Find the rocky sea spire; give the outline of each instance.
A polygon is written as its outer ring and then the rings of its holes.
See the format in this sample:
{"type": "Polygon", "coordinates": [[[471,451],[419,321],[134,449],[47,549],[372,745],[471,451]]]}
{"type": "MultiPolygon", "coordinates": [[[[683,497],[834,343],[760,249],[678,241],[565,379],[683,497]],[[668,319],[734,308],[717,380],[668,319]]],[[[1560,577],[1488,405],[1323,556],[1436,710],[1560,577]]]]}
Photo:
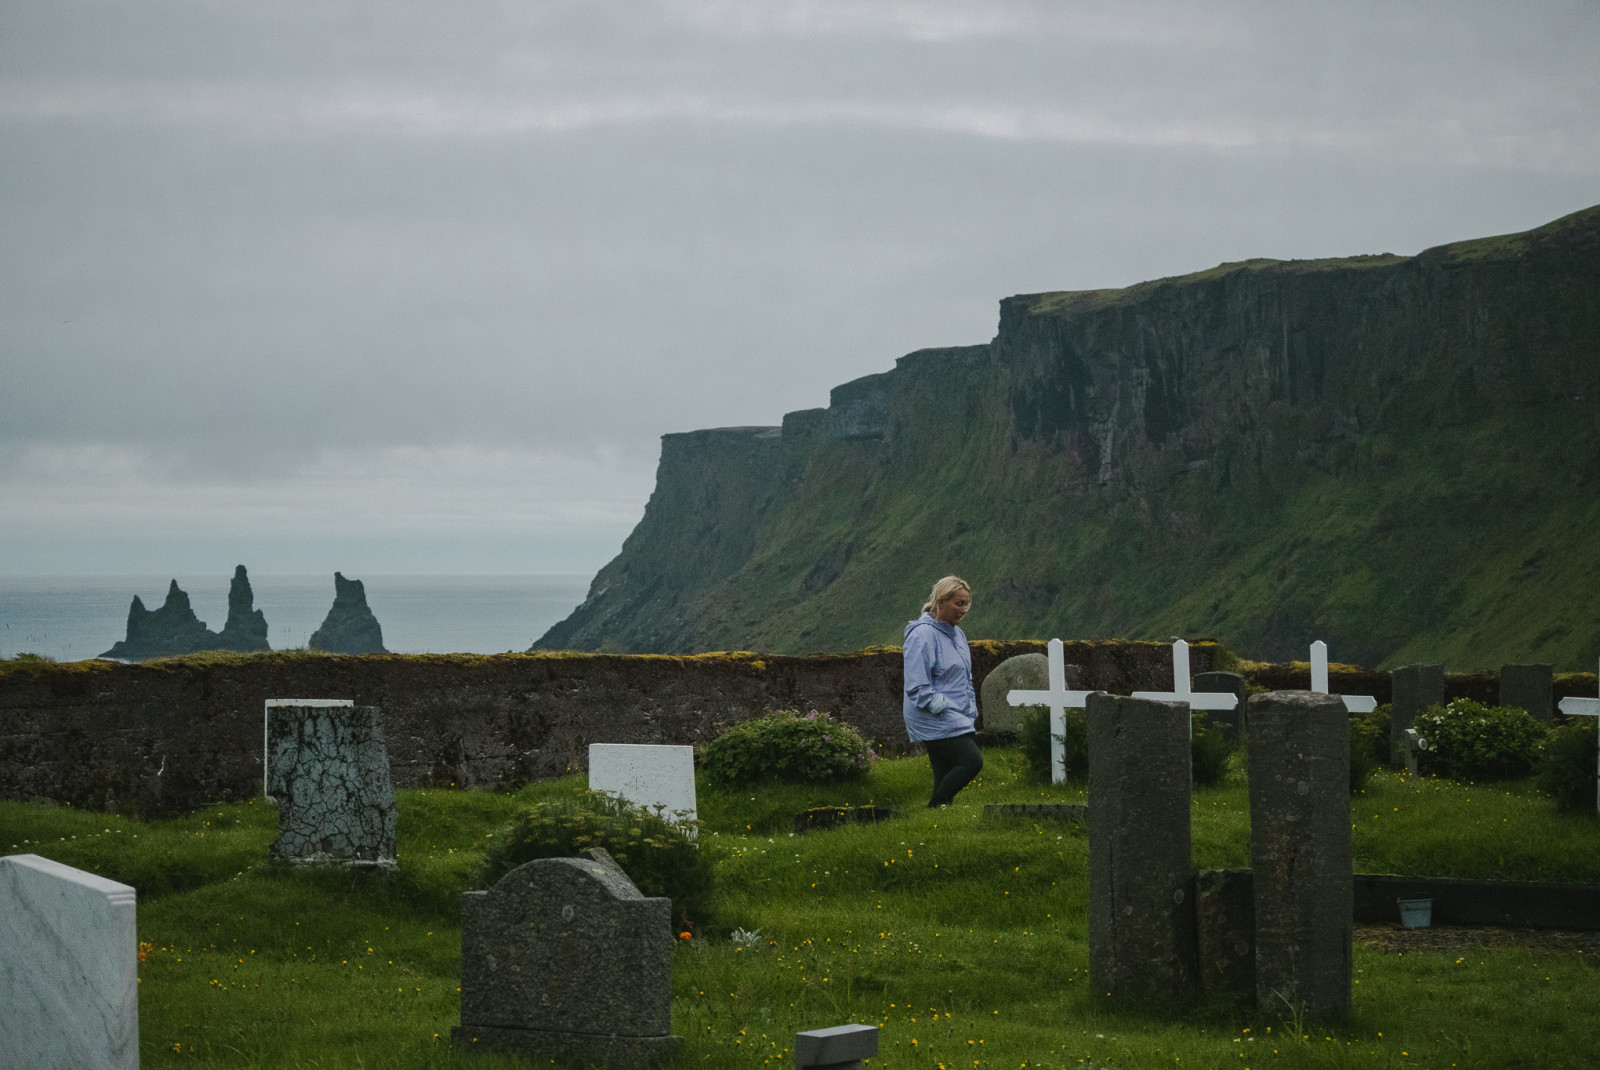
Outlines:
{"type": "Polygon", "coordinates": [[[334,575],[335,585],[335,600],[322,624],[311,637],[308,644],[311,649],[344,654],[385,653],[380,625],[366,603],[363,581],[346,579],[337,571],[334,575]]]}

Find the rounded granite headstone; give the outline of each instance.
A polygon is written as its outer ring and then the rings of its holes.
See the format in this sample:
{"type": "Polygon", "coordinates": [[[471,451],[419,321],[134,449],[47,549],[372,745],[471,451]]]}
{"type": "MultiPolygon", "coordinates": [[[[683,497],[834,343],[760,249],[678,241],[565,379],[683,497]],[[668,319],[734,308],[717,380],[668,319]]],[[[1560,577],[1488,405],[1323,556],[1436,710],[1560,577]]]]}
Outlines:
{"type": "Polygon", "coordinates": [[[979,698],[986,732],[1015,733],[1031,706],[1011,706],[1006,696],[1010,690],[1046,690],[1048,686],[1048,658],[1036,652],[1014,656],[1003,661],[990,672],[982,684],[979,698]]]}

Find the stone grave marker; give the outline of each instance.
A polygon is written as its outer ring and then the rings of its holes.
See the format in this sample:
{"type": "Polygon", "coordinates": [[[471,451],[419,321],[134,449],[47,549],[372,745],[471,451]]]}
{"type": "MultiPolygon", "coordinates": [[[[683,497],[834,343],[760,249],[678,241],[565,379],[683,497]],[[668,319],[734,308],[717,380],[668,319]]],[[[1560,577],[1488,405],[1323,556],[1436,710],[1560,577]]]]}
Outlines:
{"type": "Polygon", "coordinates": [[[1391,762],[1399,765],[1403,760],[1403,742],[1405,731],[1413,726],[1414,718],[1430,706],[1443,704],[1445,686],[1444,667],[1440,665],[1417,664],[1396,669],[1392,672],[1392,692],[1390,746],[1391,762]]]}
{"type": "Polygon", "coordinates": [[[1543,723],[1548,724],[1553,720],[1553,664],[1528,664],[1524,665],[1504,665],[1500,668],[1498,698],[1499,705],[1524,709],[1543,723]]]}
{"type": "Polygon", "coordinates": [[[671,1035],[671,900],[645,897],[603,849],[591,849],[583,858],[540,858],[514,869],[490,889],[465,893],[462,904],[461,1025],[452,1029],[452,1041],[462,1049],[503,1052],[570,1063],[631,1068],[647,1066],[678,1051],[683,1038],[671,1035]]]}
{"type": "Polygon", "coordinates": [[[1084,707],[1090,691],[1067,691],[1063,644],[1061,640],[1053,639],[1049,641],[1047,662],[1049,686],[1047,690],[1012,690],[1006,695],[1011,706],[1045,705],[1050,708],[1051,764],[1053,782],[1058,783],[1065,781],[1065,749],[1062,740],[1066,731],[1065,710],[1069,707],[1084,707]]]}
{"type": "MultiPolygon", "coordinates": [[[[1134,691],[1133,698],[1157,701],[1185,703],[1190,709],[1215,710],[1233,710],[1237,708],[1238,700],[1236,694],[1217,692],[1196,692],[1192,686],[1189,645],[1185,640],[1177,639],[1172,644],[1174,687],[1170,692],[1134,691]]],[[[1192,735],[1192,721],[1188,732],[1192,735]]]]}
{"type": "Polygon", "coordinates": [[[589,790],[614,794],[635,805],[648,810],[659,810],[668,821],[689,822],[697,821],[697,805],[692,746],[613,744],[591,744],[589,748],[589,790]]]}
{"type": "Polygon", "coordinates": [[[269,790],[279,804],[279,835],[270,848],[273,859],[301,864],[335,864],[389,868],[395,867],[396,808],[379,707],[275,706],[269,708],[269,790]]]}
{"type": "MultiPolygon", "coordinates": [[[[1568,716],[1591,716],[1600,718],[1600,697],[1594,698],[1570,697],[1562,699],[1559,707],[1562,713],[1568,716]]],[[[1600,775],[1600,733],[1597,733],[1597,775],[1600,775]]],[[[1597,785],[1597,811],[1600,811],[1600,785],[1597,785]]]]}
{"type": "MultiPolygon", "coordinates": [[[[1312,643],[1310,651],[1310,690],[1316,693],[1329,694],[1328,650],[1325,642],[1319,640],[1312,643]]],[[[1376,699],[1371,696],[1358,696],[1340,695],[1342,701],[1348,713],[1369,713],[1377,707],[1376,699]]]]}
{"type": "Polygon", "coordinates": [[[1007,697],[1014,690],[1043,690],[1049,687],[1049,660],[1045,654],[1027,653],[1005,659],[984,678],[979,695],[985,731],[1001,733],[1016,733],[1029,707],[1012,706],[1007,697]]]}
{"type": "Polygon", "coordinates": [[[1089,765],[1089,970],[1094,992],[1145,1000],[1173,999],[1190,990],[1196,981],[1196,941],[1190,853],[1191,766],[1190,711],[1186,704],[1096,693],[1088,697],[1089,765]]]}
{"type": "Polygon", "coordinates": [[[1338,697],[1299,690],[1256,694],[1249,699],[1249,789],[1257,1004],[1263,1011],[1301,1013],[1320,1019],[1347,1017],[1352,1006],[1353,862],[1349,805],[1349,715],[1338,697]]]}
{"type": "Polygon", "coordinates": [[[796,1070],[863,1070],[863,1060],[876,1056],[878,1052],[878,1027],[853,1023],[844,1025],[796,1033],[795,1044],[796,1070]]]}
{"type": "Polygon", "coordinates": [[[0,857],[0,1067],[48,1070],[134,1070],[138,1067],[137,952],[135,888],[32,854],[0,857]]]}
{"type": "Polygon", "coordinates": [[[349,707],[354,705],[354,701],[349,699],[315,699],[269,698],[264,701],[263,735],[263,796],[270,796],[269,778],[270,774],[270,764],[269,757],[271,748],[269,736],[270,712],[274,706],[327,707],[349,707]]]}

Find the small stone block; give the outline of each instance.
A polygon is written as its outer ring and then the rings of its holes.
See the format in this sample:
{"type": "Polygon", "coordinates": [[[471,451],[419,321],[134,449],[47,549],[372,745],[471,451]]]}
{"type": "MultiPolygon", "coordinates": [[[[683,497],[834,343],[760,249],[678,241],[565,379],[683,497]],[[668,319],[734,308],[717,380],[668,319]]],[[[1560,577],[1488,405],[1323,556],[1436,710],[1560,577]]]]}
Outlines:
{"type": "Polygon", "coordinates": [[[135,888],[32,854],[0,857],[0,1067],[85,1070],[135,1070],[138,1066],[137,949],[135,888]]]}
{"type": "Polygon", "coordinates": [[[877,1056],[879,1027],[853,1023],[839,1026],[797,1033],[795,1045],[797,1070],[829,1070],[860,1065],[861,1060],[877,1056]]]}

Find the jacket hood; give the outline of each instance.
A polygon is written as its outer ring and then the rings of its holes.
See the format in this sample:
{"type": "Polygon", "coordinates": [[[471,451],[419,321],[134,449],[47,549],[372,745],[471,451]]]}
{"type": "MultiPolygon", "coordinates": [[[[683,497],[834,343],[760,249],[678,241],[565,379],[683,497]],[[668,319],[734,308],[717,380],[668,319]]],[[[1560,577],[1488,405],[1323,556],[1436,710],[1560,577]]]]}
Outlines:
{"type": "Polygon", "coordinates": [[[918,619],[908,622],[904,631],[904,637],[908,638],[914,629],[924,626],[930,626],[947,635],[953,635],[953,626],[937,620],[924,612],[918,619]]]}

